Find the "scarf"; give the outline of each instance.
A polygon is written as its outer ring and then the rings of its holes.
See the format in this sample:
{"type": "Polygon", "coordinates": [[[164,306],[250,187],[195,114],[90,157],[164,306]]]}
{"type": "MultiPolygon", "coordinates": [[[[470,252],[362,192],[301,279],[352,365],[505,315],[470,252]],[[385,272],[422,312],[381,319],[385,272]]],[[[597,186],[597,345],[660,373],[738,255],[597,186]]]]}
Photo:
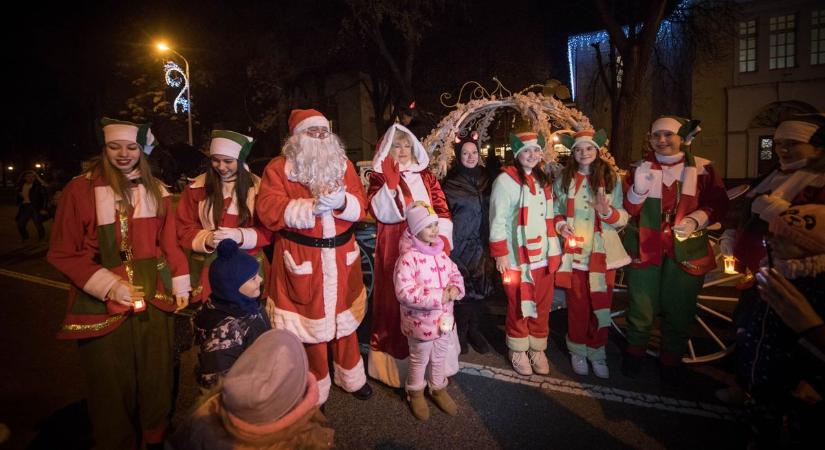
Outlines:
{"type": "Polygon", "coordinates": [[[503,170],[520,185],[519,203],[517,217],[517,255],[518,269],[520,274],[519,287],[521,302],[521,309],[523,317],[538,317],[535,299],[535,283],[532,277],[531,264],[539,262],[546,258],[548,272],[555,272],[561,261],[561,250],[553,222],[553,203],[552,188],[544,187],[545,205],[545,236],[548,242],[548,248],[546,256],[541,254],[541,247],[542,235],[532,239],[528,239],[527,233],[529,213],[529,198],[537,194],[534,178],[528,174],[523,184],[519,178],[518,170],[512,165],[503,170]],[[531,245],[537,245],[537,248],[530,248],[531,245]]]}
{"type": "MultiPolygon", "coordinates": [[[[602,222],[598,214],[594,209],[594,230],[592,248],[588,264],[589,295],[593,313],[598,318],[605,317],[609,319],[610,297],[608,293],[606,277],[607,266],[604,239],[602,235],[602,222]]],[[[571,246],[565,241],[561,264],[556,277],[556,285],[568,289],[572,287],[571,277],[574,255],[582,253],[582,246],[579,236],[575,246],[571,246]]],[[[570,181],[567,191],[566,208],[566,217],[570,218],[575,217],[575,198],[580,186],[575,178],[570,181]]],[[[599,328],[609,325],[610,321],[598,320],[599,328]]],[[[581,186],[588,180],[585,176],[581,182],[581,186]]]]}
{"type": "MultiPolygon", "coordinates": [[[[657,265],[661,264],[664,250],[661,244],[664,231],[662,221],[662,206],[663,164],[657,160],[655,152],[650,151],[640,166],[647,166],[652,172],[654,177],[649,196],[645,199],[639,215],[639,236],[638,249],[630,248],[632,252],[637,254],[642,263],[649,262],[657,265]]],[[[684,156],[684,167],[681,178],[677,183],[677,203],[674,223],[678,224],[686,216],[698,208],[698,201],[697,192],[699,168],[697,168],[696,158],[687,150],[684,156]]],[[[681,241],[674,239],[674,249],[677,261],[682,263],[706,256],[707,252],[707,235],[703,232],[700,237],[704,238],[704,245],[695,238],[691,238],[681,241]]]]}

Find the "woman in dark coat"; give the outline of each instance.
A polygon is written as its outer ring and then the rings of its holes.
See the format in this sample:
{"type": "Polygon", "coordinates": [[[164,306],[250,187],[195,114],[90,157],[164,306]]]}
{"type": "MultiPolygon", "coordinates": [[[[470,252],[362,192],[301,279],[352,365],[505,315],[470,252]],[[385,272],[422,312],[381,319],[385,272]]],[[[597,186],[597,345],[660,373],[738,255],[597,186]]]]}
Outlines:
{"type": "Polygon", "coordinates": [[[468,352],[468,341],[478,353],[489,352],[489,345],[479,329],[479,320],[483,299],[492,293],[494,273],[488,251],[489,229],[488,214],[491,179],[484,167],[479,165],[478,132],[473,132],[461,137],[457,137],[455,145],[457,156],[442,185],[454,223],[453,237],[454,248],[450,255],[451,259],[456,263],[465,281],[466,294],[463,300],[456,303],[454,311],[462,354],[468,352]]]}

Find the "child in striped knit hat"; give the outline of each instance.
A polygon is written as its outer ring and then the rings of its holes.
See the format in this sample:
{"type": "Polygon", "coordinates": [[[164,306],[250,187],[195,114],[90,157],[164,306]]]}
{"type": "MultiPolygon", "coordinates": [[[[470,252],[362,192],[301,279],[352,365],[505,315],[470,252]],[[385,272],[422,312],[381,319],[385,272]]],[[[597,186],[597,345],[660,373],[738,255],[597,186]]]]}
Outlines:
{"type": "Polygon", "coordinates": [[[621,181],[612,167],[600,157],[599,150],[607,142],[604,131],[583,130],[572,136],[562,136],[563,144],[572,150],[572,156],[554,185],[555,207],[555,227],[565,243],[561,266],[556,275],[556,286],[566,288],[568,319],[567,347],[571,354],[571,362],[574,372],[580,375],[588,375],[588,359],[597,378],[609,378],[609,373],[605,351],[611,319],[610,310],[616,269],[630,263],[630,258],[620,242],[617,231],[627,224],[629,214],[624,210],[621,181]]]}

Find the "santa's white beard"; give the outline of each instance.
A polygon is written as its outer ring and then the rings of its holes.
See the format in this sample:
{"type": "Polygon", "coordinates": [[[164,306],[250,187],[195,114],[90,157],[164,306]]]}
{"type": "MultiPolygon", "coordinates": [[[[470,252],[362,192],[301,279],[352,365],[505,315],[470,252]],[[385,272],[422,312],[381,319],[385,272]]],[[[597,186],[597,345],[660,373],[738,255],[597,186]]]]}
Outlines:
{"type": "Polygon", "coordinates": [[[290,180],[296,181],[308,187],[314,196],[326,195],[339,189],[344,185],[344,176],[347,166],[347,157],[341,141],[336,136],[331,134],[323,139],[313,138],[303,133],[288,138],[283,153],[291,164],[291,171],[287,174],[290,180]]]}

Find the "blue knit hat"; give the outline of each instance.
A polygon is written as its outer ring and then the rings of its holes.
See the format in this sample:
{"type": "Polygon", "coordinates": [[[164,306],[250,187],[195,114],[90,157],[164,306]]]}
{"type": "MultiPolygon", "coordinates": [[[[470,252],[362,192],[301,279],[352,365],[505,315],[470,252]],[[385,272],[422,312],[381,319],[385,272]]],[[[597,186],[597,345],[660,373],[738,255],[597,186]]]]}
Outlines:
{"type": "Polygon", "coordinates": [[[239,250],[238,244],[231,239],[223,239],[217,247],[217,257],[209,267],[209,281],[214,294],[223,299],[237,302],[243,295],[239,292],[239,288],[258,273],[259,267],[257,260],[243,251],[239,250]]]}

